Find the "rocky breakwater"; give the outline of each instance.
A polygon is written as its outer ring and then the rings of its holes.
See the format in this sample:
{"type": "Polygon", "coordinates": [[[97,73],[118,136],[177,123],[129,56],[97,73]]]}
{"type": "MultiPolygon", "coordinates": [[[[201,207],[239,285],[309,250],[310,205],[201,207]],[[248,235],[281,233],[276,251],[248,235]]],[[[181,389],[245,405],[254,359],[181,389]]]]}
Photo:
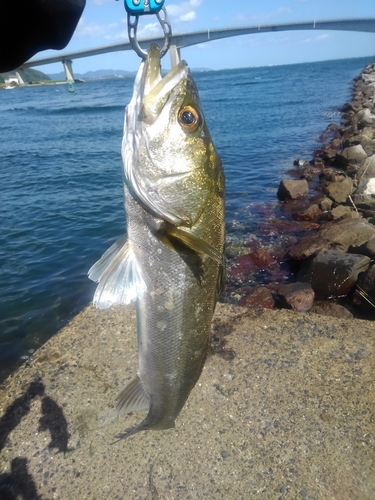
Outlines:
{"type": "Polygon", "coordinates": [[[366,67],[354,81],[352,100],[341,108],[342,115],[341,126],[330,124],[322,137],[323,146],[315,151],[313,161],[307,162],[299,159],[295,161],[294,179],[285,179],[281,181],[278,192],[284,213],[297,221],[308,221],[318,223],[318,228],[302,238],[290,248],[288,255],[295,270],[296,282],[279,286],[275,292],[280,304],[298,310],[311,311],[343,317],[354,315],[375,318],[375,63],[366,67]]]}

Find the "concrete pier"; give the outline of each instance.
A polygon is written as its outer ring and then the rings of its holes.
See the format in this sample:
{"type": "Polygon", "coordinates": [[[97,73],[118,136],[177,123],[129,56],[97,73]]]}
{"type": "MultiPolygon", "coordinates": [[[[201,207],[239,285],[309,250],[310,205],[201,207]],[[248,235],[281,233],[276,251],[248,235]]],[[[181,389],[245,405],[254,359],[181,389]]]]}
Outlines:
{"type": "Polygon", "coordinates": [[[175,430],[142,432],[115,444],[115,435],[143,419],[141,413],[117,417],[113,408],[113,400],[120,389],[136,370],[137,360],[135,314],[132,308],[102,311],[89,307],[34,354],[32,358],[0,387],[0,497],[71,500],[116,499],[249,499],[282,499],[373,500],[375,496],[375,386],[374,382],[375,348],[374,322],[358,320],[343,320],[288,311],[251,310],[219,304],[213,324],[215,353],[210,356],[198,382],[176,422],[175,430]]]}
{"type": "Polygon", "coordinates": [[[66,59],[63,60],[63,65],[66,77],[66,80],[69,82],[74,82],[74,76],[72,66],[72,60],[66,59]]]}
{"type": "Polygon", "coordinates": [[[180,61],[181,59],[181,53],[180,48],[179,48],[175,45],[171,45],[169,51],[170,54],[171,68],[175,67],[180,61]]]}

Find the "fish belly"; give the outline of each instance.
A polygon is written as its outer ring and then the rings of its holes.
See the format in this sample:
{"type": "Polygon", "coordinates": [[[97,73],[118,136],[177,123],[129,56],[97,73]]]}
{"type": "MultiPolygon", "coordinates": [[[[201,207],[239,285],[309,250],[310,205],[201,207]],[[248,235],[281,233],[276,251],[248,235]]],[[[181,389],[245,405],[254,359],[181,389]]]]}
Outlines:
{"type": "Polygon", "coordinates": [[[218,272],[218,264],[208,258],[202,257],[175,240],[167,241],[158,235],[154,234],[150,227],[155,227],[155,219],[138,204],[130,195],[126,192],[126,208],[129,240],[140,268],[146,291],[137,301],[138,360],[139,364],[138,373],[150,398],[150,408],[148,414],[137,430],[146,429],[163,429],[175,426],[174,422],[201,373],[207,354],[210,336],[210,326],[215,304],[216,277],[218,272]]]}

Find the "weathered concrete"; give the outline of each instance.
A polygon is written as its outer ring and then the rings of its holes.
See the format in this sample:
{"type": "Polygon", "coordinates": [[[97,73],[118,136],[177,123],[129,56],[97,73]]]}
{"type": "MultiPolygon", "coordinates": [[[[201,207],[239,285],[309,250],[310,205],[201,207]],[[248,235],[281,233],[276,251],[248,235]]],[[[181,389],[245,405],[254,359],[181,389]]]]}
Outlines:
{"type": "Polygon", "coordinates": [[[33,358],[6,381],[0,392],[0,498],[11,498],[76,500],[87,499],[246,499],[252,497],[261,499],[298,498],[304,499],[371,500],[375,498],[375,397],[374,378],[375,356],[374,323],[358,320],[343,320],[288,311],[255,311],[219,304],[214,325],[215,345],[219,346],[227,339],[225,356],[211,355],[198,382],[172,430],[144,432],[114,444],[114,436],[141,419],[140,415],[116,417],[113,408],[113,400],[118,390],[136,369],[135,315],[132,309],[121,311],[96,311],[90,307],[74,318],[72,322],[34,354],[33,358]]]}

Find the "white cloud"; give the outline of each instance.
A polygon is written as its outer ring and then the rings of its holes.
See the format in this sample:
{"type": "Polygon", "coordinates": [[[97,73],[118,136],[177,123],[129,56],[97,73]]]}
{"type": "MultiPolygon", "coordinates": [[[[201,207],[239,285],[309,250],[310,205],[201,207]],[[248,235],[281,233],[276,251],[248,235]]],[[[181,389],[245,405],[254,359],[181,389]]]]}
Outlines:
{"type": "Polygon", "coordinates": [[[104,26],[94,22],[88,23],[85,18],[82,17],[79,22],[75,33],[76,37],[88,38],[98,36],[104,35],[106,32],[106,30],[104,26]]]}
{"type": "Polygon", "coordinates": [[[150,23],[141,28],[137,31],[137,35],[138,39],[146,38],[150,38],[156,36],[162,36],[162,30],[160,25],[157,21],[156,23],[150,23]]]}
{"type": "Polygon", "coordinates": [[[249,16],[239,13],[236,15],[235,20],[244,24],[263,24],[271,20],[278,20],[276,19],[281,18],[286,14],[292,13],[292,8],[286,5],[275,10],[268,12],[262,13],[256,16],[255,15],[249,16]]]}
{"type": "Polygon", "coordinates": [[[196,9],[202,4],[203,0],[188,0],[183,2],[178,5],[174,4],[167,5],[167,11],[170,18],[173,19],[173,22],[190,22],[196,18],[196,9]]]}
{"type": "Polygon", "coordinates": [[[91,0],[91,4],[92,3],[95,5],[99,5],[99,6],[110,2],[113,0],[91,0]]]}
{"type": "MultiPolygon", "coordinates": [[[[154,23],[150,23],[145,25],[146,26],[140,27],[137,31],[137,36],[138,40],[146,38],[151,38],[159,36],[163,36],[163,34],[159,23],[158,22],[154,23]]],[[[105,39],[109,41],[115,41],[113,42],[120,41],[118,42],[124,41],[128,41],[128,33],[127,28],[113,35],[105,35],[105,39]]]]}
{"type": "Polygon", "coordinates": [[[111,23],[107,25],[94,22],[87,22],[86,18],[82,17],[79,22],[77,28],[75,32],[75,36],[81,38],[92,38],[100,36],[103,36],[108,39],[108,34],[113,30],[119,30],[119,23],[111,23]]]}
{"type": "Polygon", "coordinates": [[[188,12],[188,13],[181,16],[180,15],[180,20],[183,22],[188,22],[194,20],[196,17],[196,12],[194,11],[190,11],[192,12],[188,12]]]}
{"type": "Polygon", "coordinates": [[[305,39],[300,42],[303,43],[314,43],[323,41],[331,37],[330,36],[329,34],[323,34],[315,37],[310,37],[305,39]]]}

